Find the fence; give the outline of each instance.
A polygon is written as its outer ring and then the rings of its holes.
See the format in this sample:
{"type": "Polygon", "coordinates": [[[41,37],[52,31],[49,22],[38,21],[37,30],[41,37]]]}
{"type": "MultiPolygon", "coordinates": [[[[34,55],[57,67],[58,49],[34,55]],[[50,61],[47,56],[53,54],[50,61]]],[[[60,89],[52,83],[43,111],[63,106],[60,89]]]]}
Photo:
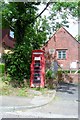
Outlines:
{"type": "Polygon", "coordinates": [[[59,66],[59,70],[63,71],[62,72],[62,76],[61,77],[63,78],[59,78],[58,76],[58,81],[62,79],[63,81],[67,82],[76,83],[80,82],[80,69],[76,70],[71,69],[73,70],[64,70],[58,65],[59,66]]]}

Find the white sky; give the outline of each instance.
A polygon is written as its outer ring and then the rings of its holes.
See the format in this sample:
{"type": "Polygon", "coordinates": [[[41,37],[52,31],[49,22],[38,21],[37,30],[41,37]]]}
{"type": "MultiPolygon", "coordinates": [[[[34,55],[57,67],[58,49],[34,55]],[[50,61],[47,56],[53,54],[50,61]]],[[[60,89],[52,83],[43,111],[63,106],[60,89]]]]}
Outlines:
{"type": "Polygon", "coordinates": [[[66,28],[67,31],[70,32],[70,33],[74,38],[77,34],[78,36],[78,22],[74,20],[70,20],[69,23],[69,28],[66,28]]]}

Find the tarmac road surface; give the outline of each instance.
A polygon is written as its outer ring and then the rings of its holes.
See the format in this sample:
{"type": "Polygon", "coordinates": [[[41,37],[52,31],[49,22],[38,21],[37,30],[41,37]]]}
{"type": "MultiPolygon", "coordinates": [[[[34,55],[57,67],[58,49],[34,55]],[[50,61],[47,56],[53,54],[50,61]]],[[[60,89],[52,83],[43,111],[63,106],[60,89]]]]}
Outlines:
{"type": "Polygon", "coordinates": [[[63,83],[64,84],[60,84],[57,90],[56,95],[52,102],[44,106],[36,108],[24,110],[23,111],[7,112],[4,113],[3,118],[16,118],[14,117],[19,118],[78,118],[78,85],[73,84],[63,83]]]}

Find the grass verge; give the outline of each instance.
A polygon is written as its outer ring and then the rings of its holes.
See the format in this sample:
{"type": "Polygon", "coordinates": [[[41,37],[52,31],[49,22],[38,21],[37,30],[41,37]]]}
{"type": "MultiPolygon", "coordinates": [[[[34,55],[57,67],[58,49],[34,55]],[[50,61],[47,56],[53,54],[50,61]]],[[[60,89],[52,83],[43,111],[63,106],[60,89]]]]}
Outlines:
{"type": "Polygon", "coordinates": [[[15,88],[13,87],[8,83],[10,82],[3,82],[1,79],[0,82],[0,95],[4,95],[13,96],[27,96],[28,95],[27,88],[17,88],[19,87],[15,88]]]}
{"type": "Polygon", "coordinates": [[[48,93],[48,88],[30,88],[29,86],[27,87],[14,87],[10,84],[9,83],[8,81],[3,81],[0,77],[0,95],[14,96],[19,96],[28,97],[33,98],[31,97],[42,95],[40,94],[44,95],[48,93]]]}

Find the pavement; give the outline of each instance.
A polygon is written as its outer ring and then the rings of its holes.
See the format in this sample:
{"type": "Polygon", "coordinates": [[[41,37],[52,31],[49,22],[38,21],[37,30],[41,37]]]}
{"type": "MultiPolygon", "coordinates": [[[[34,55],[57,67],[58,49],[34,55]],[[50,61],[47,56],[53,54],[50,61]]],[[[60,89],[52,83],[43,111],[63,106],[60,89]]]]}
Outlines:
{"type": "Polygon", "coordinates": [[[65,83],[66,84],[62,83],[61,83],[56,90],[57,91],[53,90],[46,91],[48,92],[45,94],[43,94],[39,91],[35,91],[31,89],[30,90],[30,94],[31,92],[34,97],[20,97],[8,96],[4,96],[0,97],[2,100],[2,105],[1,103],[2,110],[0,107],[0,110],[3,112],[0,112],[0,118],[2,115],[2,118],[70,118],[74,119],[78,118],[79,114],[78,116],[78,99],[79,101],[78,94],[78,85],[65,83]]]}
{"type": "Polygon", "coordinates": [[[27,98],[29,97],[25,97],[11,96],[0,96],[0,104],[1,102],[0,107],[0,112],[11,112],[18,111],[19,109],[19,111],[28,109],[33,108],[40,107],[46,105],[52,101],[55,96],[56,92],[55,90],[49,90],[48,89],[47,94],[41,94],[41,92],[40,91],[31,91],[33,95],[34,92],[35,92],[35,96],[30,98],[31,97],[27,98]]]}

